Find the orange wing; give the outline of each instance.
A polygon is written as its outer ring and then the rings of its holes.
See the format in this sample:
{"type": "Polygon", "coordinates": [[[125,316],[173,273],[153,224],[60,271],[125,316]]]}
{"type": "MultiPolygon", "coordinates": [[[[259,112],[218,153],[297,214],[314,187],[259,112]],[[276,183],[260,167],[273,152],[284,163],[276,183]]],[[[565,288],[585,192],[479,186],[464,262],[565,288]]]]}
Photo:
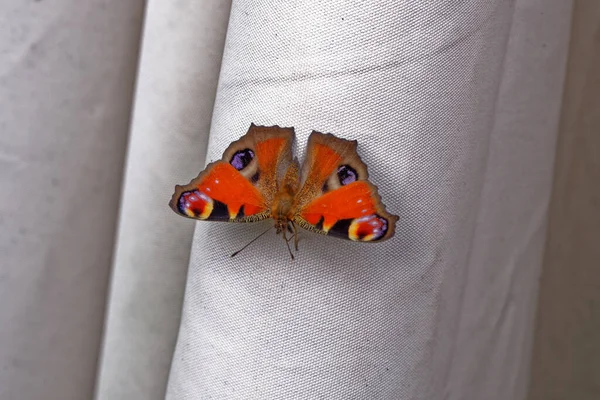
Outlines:
{"type": "Polygon", "coordinates": [[[393,236],[398,217],[387,212],[377,192],[377,188],[368,181],[367,167],[361,160],[356,150],[357,142],[338,138],[331,134],[324,134],[313,131],[309,138],[306,157],[302,170],[302,186],[297,195],[297,211],[294,221],[304,228],[315,232],[357,241],[381,241],[393,236]]]}
{"type": "Polygon", "coordinates": [[[208,165],[198,176],[185,186],[177,185],[169,205],[177,213],[188,218],[213,221],[252,222],[269,218],[272,201],[277,191],[277,182],[281,175],[283,169],[292,159],[291,148],[294,138],[293,128],[263,127],[252,124],[247,133],[238,140],[230,144],[223,154],[222,159],[208,165]]]}

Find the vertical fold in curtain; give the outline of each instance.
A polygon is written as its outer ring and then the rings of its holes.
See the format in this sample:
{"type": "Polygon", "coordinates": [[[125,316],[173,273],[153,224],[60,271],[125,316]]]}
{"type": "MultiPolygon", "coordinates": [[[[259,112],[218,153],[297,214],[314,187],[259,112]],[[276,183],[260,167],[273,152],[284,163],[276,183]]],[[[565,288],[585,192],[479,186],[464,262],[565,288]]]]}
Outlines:
{"type": "Polygon", "coordinates": [[[111,262],[136,68],[144,1],[56,1],[0,2],[0,183],[2,190],[0,201],[0,399],[46,399],[79,400],[92,398],[102,330],[106,291],[111,262]]]}
{"type": "Polygon", "coordinates": [[[546,245],[535,334],[529,400],[564,399],[600,399],[600,322],[598,305],[600,301],[600,249],[598,242],[600,235],[600,113],[600,36],[600,2],[577,0],[574,5],[568,68],[563,100],[552,201],[550,209],[548,241],[546,245]]]}
{"type": "Polygon", "coordinates": [[[147,4],[143,41],[120,215],[110,294],[107,304],[106,327],[96,390],[96,399],[163,399],[178,329],[194,223],[178,218],[167,206],[175,184],[197,174],[204,167],[206,146],[230,8],[229,1],[193,1],[165,2],[150,0],[147,4]]]}
{"type": "MultiPolygon", "coordinates": [[[[448,338],[439,342],[437,354],[444,354],[444,349],[450,349],[451,360],[450,364],[436,364],[436,375],[444,378],[444,391],[450,399],[476,398],[496,400],[525,398],[528,382],[538,284],[546,235],[547,217],[551,193],[555,151],[569,42],[572,2],[560,0],[517,0],[515,4],[491,133],[481,197],[473,211],[477,217],[461,289],[460,307],[442,316],[440,326],[454,325],[454,332],[439,331],[448,338]]],[[[456,290],[448,281],[447,292],[456,290]]]]}
{"type": "Polygon", "coordinates": [[[389,211],[400,215],[395,238],[382,244],[358,244],[304,233],[296,262],[291,262],[280,238],[269,237],[234,259],[227,256],[269,225],[198,223],[195,233],[181,325],[166,398],[181,399],[204,397],[236,399],[265,398],[503,399],[524,397],[536,275],[540,264],[569,19],[570,2],[467,1],[359,3],[340,0],[323,3],[258,1],[234,2],[218,90],[207,158],[217,159],[229,143],[244,134],[251,123],[296,127],[298,152],[302,157],[306,139],[312,129],[358,140],[360,153],[389,211]],[[556,63],[544,71],[530,69],[546,67],[546,62],[556,63]]]}

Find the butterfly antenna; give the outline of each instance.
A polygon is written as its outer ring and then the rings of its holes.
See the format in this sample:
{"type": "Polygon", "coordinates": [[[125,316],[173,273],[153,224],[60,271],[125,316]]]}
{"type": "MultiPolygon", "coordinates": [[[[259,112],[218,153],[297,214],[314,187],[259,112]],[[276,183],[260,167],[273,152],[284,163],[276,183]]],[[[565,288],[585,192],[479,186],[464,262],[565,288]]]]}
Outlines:
{"type": "Polygon", "coordinates": [[[269,231],[275,227],[273,225],[253,239],[248,243],[242,247],[242,248],[237,251],[236,251],[229,257],[233,257],[249,246],[251,244],[254,242],[269,231]]]}

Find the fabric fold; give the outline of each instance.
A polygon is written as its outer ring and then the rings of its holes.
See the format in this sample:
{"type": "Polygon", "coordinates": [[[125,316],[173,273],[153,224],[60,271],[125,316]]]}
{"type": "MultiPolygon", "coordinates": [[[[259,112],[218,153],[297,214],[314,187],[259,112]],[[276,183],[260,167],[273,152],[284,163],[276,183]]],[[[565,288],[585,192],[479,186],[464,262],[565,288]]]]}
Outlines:
{"type": "MultiPolygon", "coordinates": [[[[476,318],[461,314],[464,300],[481,281],[471,282],[467,270],[504,268],[503,259],[472,258],[472,254],[488,254],[483,243],[474,239],[480,220],[475,209],[487,210],[487,179],[517,161],[527,166],[529,146],[514,159],[491,160],[507,142],[493,138],[499,118],[497,110],[499,90],[507,74],[505,57],[515,9],[510,2],[453,1],[432,3],[359,4],[340,0],[323,4],[257,1],[233,4],[207,157],[217,160],[228,144],[245,133],[250,123],[296,127],[298,154],[302,157],[308,134],[312,129],[358,140],[360,153],[389,211],[400,215],[395,238],[379,245],[359,244],[303,233],[297,261],[291,262],[279,238],[269,237],[232,260],[228,255],[268,226],[268,222],[252,225],[198,223],[195,233],[180,332],[172,366],[167,399],[215,398],[376,398],[380,399],[485,398],[495,386],[479,387],[474,392],[449,384],[450,366],[470,344],[456,341],[476,333],[471,324],[484,323],[503,314],[476,318]]],[[[551,170],[553,136],[539,136],[548,126],[534,125],[530,143],[544,140],[543,171],[522,175],[543,198],[549,184],[543,172],[551,170]]],[[[511,358],[497,375],[494,385],[513,379],[511,370],[522,367],[521,359],[511,358]]],[[[492,395],[499,399],[519,397],[523,392],[521,380],[492,395]]],[[[544,27],[561,20],[562,6],[555,3],[549,17],[538,20],[544,27]]],[[[503,319],[499,331],[509,330],[516,341],[526,332],[503,319]]],[[[527,249],[530,271],[535,271],[539,245],[527,249]]],[[[523,20],[543,7],[536,3],[535,7],[521,7],[523,20]]],[[[511,216],[521,215],[525,209],[518,204],[506,210],[511,216]]],[[[499,214],[494,221],[496,228],[508,233],[499,214]]],[[[517,241],[506,243],[507,250],[521,248],[517,241]]],[[[534,284],[530,274],[522,287],[534,284]]],[[[545,110],[557,111],[550,100],[545,110]]],[[[506,190],[519,190],[508,181],[506,190]]],[[[561,80],[559,68],[552,73],[561,80]]],[[[486,357],[495,357],[491,347],[486,357]]],[[[459,377],[467,382],[472,374],[459,377]]],[[[558,51],[555,60],[565,55],[558,51]]]]}
{"type": "Polygon", "coordinates": [[[216,1],[167,3],[159,1],[148,1],[136,94],[113,268],[110,296],[107,301],[107,312],[102,357],[100,361],[96,394],[96,399],[164,399],[171,360],[179,326],[181,306],[194,224],[180,219],[169,209],[168,204],[175,184],[196,175],[204,167],[206,147],[230,6],[228,2],[216,1]]]}
{"type": "Polygon", "coordinates": [[[0,2],[0,175],[1,195],[0,202],[0,399],[54,400],[79,400],[92,398],[102,331],[106,291],[111,263],[136,69],[144,1],[86,1],[59,0],[48,2],[0,2]]]}

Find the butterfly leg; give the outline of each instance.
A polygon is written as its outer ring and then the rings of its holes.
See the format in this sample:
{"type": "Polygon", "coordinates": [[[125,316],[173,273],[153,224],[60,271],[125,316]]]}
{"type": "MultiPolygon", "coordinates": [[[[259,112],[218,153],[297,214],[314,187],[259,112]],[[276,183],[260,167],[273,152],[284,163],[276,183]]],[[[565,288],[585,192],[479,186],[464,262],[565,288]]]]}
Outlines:
{"type": "MultiPolygon", "coordinates": [[[[289,241],[286,235],[286,230],[283,230],[282,233],[283,233],[283,237],[286,243],[288,251],[290,255],[292,260],[294,260],[294,256],[291,250],[289,245],[289,241]]],[[[290,238],[291,240],[291,237],[290,238]]]]}
{"type": "Polygon", "coordinates": [[[293,221],[289,221],[287,227],[288,232],[292,234],[287,240],[290,241],[293,237],[294,241],[295,249],[297,251],[299,250],[298,246],[298,242],[299,238],[298,233],[296,226],[293,221]]]}
{"type": "Polygon", "coordinates": [[[297,251],[299,250],[298,245],[299,238],[298,233],[298,231],[296,226],[293,222],[291,223],[294,233],[294,242],[295,250],[297,251]]]}

